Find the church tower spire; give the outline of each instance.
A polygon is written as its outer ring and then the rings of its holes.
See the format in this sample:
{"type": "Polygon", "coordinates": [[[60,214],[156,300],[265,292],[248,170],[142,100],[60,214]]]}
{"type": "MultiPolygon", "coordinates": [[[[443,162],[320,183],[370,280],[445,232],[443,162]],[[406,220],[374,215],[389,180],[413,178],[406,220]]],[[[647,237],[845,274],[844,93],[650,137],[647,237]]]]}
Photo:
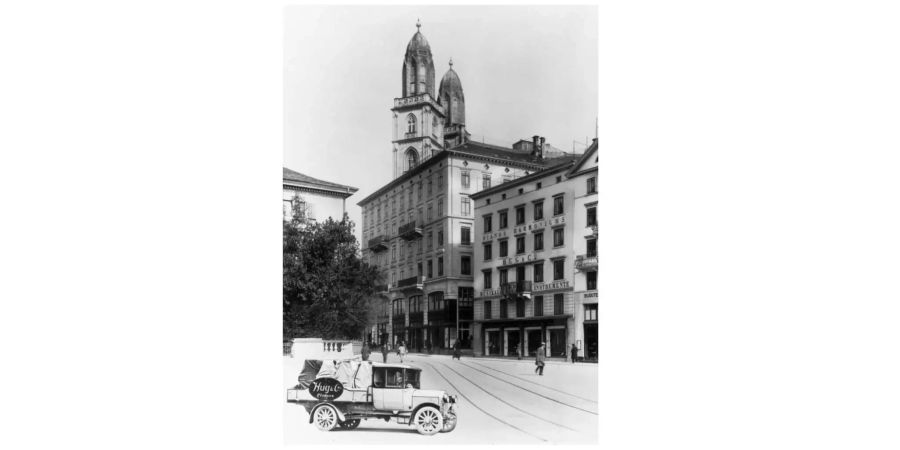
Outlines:
{"type": "Polygon", "coordinates": [[[445,110],[444,133],[445,146],[449,148],[453,146],[458,145],[466,141],[469,135],[465,130],[465,100],[463,90],[459,76],[453,68],[453,61],[451,57],[449,64],[450,67],[442,79],[439,87],[438,102],[445,110]]]}
{"type": "Polygon", "coordinates": [[[421,32],[421,22],[416,21],[417,30],[409,42],[403,59],[401,98],[394,98],[393,117],[393,141],[394,179],[398,178],[444,148],[443,132],[445,120],[444,108],[435,100],[435,76],[433,59],[429,43],[421,32]]]}

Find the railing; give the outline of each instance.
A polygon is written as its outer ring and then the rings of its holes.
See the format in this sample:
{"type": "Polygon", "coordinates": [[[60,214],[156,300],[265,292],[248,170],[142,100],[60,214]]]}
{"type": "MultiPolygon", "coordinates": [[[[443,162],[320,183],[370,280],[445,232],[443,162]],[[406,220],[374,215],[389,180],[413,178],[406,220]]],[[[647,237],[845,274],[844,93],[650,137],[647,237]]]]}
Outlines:
{"type": "Polygon", "coordinates": [[[420,288],[424,282],[425,277],[420,275],[412,277],[403,279],[398,281],[397,286],[398,288],[411,287],[416,287],[420,288]]]}
{"type": "Polygon", "coordinates": [[[575,262],[575,266],[576,270],[581,271],[585,271],[595,269],[597,269],[598,265],[598,260],[596,255],[592,256],[582,255],[577,255],[575,262]]]}
{"type": "Polygon", "coordinates": [[[383,251],[388,249],[388,240],[386,236],[382,235],[383,236],[378,236],[369,240],[368,245],[369,250],[376,252],[383,251]]]}
{"type": "Polygon", "coordinates": [[[415,220],[400,226],[398,234],[405,240],[412,240],[423,236],[421,225],[417,227],[415,220]]]}
{"type": "Polygon", "coordinates": [[[585,236],[597,236],[598,234],[598,228],[596,224],[592,225],[590,225],[586,226],[585,231],[585,236]]]}
{"type": "Polygon", "coordinates": [[[519,280],[512,282],[506,283],[501,285],[501,295],[506,296],[515,296],[523,294],[530,294],[532,290],[532,282],[529,280],[519,280]]]}

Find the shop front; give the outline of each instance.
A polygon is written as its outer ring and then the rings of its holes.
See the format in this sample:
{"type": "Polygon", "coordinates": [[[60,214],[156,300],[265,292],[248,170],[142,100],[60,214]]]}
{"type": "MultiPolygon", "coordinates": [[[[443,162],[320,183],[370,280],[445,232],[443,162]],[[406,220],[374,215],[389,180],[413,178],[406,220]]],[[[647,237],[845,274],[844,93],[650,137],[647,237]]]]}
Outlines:
{"type": "Polygon", "coordinates": [[[516,357],[521,353],[522,358],[532,358],[542,343],[546,343],[545,356],[566,358],[568,349],[567,338],[571,320],[571,315],[565,315],[506,319],[485,320],[480,321],[484,356],[495,356],[516,357]]]}

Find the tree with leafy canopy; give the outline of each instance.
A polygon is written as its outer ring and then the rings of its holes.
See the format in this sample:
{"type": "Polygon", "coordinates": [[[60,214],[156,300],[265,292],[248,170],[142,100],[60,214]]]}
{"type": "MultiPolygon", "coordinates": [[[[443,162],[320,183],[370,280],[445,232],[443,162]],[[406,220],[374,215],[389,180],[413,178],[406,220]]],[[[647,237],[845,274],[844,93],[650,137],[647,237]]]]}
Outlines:
{"type": "Polygon", "coordinates": [[[359,245],[353,233],[353,223],[346,214],[340,222],[332,219],[319,223],[305,220],[297,214],[292,221],[283,223],[283,338],[287,340],[300,337],[319,337],[325,339],[355,339],[363,337],[373,309],[368,300],[374,297],[380,278],[378,269],[364,262],[360,257],[359,245]]]}

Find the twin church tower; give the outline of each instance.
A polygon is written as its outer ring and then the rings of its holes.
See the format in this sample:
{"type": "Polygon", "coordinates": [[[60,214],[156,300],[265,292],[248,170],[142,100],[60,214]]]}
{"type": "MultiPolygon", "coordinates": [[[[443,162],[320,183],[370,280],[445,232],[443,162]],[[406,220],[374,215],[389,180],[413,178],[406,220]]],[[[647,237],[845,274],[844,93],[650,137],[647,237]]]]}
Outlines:
{"type": "Polygon", "coordinates": [[[436,99],[434,91],[435,71],[430,45],[420,30],[421,23],[417,22],[417,31],[408,43],[404,59],[402,73],[402,97],[394,99],[393,116],[393,132],[394,180],[443,149],[450,148],[465,142],[470,136],[465,127],[465,100],[461,83],[450,58],[450,68],[442,78],[436,99]]]}

